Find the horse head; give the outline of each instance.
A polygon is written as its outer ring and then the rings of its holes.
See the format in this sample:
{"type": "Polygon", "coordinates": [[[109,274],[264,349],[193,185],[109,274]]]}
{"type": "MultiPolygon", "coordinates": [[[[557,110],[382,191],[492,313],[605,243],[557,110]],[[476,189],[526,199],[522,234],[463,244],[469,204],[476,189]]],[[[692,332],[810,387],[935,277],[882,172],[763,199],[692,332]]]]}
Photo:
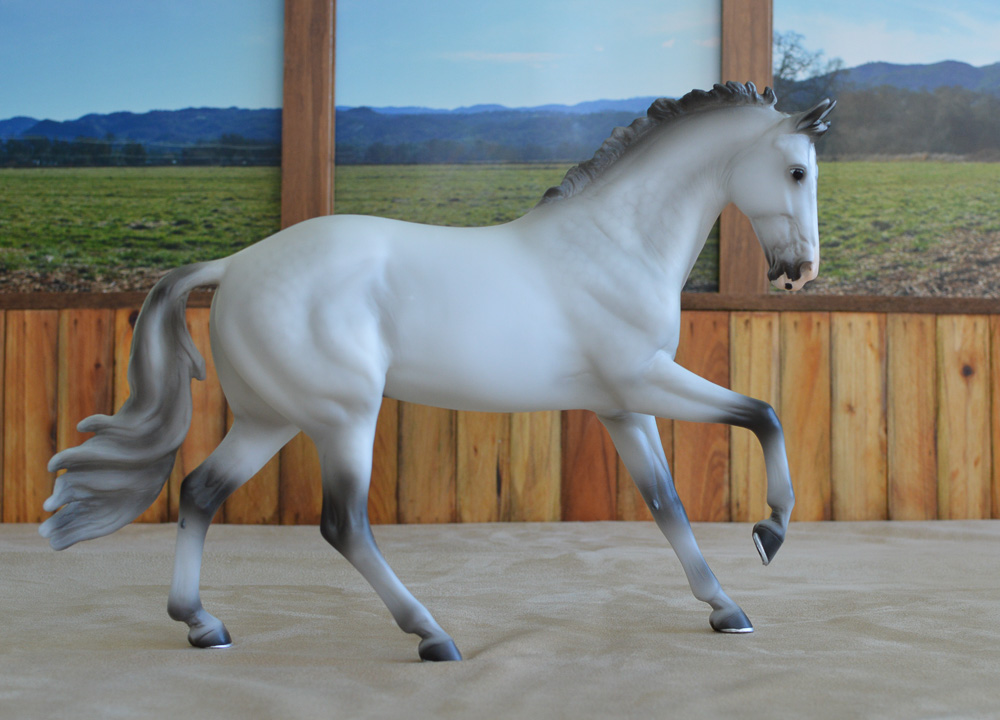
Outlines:
{"type": "Polygon", "coordinates": [[[782,115],[780,120],[738,156],[730,176],[730,190],[732,201],[750,220],[764,251],[768,264],[768,278],[776,288],[797,291],[817,276],[819,265],[819,238],[816,195],[818,172],[814,142],[828,130],[829,124],[825,119],[837,102],[826,99],[807,111],[792,115],[782,115]]]}

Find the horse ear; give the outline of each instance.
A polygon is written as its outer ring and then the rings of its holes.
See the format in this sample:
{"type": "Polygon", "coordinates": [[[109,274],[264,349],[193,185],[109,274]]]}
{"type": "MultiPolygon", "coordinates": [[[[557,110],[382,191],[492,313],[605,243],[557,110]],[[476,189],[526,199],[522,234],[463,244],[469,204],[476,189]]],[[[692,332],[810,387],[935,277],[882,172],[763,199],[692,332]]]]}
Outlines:
{"type": "Polygon", "coordinates": [[[837,103],[829,99],[824,99],[814,107],[799,114],[796,119],[796,132],[803,133],[814,139],[821,137],[830,128],[830,123],[825,121],[826,116],[833,110],[837,103]]]}

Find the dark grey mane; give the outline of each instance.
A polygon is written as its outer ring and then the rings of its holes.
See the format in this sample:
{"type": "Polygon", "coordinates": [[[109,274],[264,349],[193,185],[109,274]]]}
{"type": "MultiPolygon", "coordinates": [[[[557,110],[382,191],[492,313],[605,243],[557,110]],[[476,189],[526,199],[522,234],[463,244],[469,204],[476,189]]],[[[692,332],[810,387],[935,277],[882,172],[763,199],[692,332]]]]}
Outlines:
{"type": "Polygon", "coordinates": [[[670,123],[679,118],[703,111],[720,107],[751,106],[773,107],[777,98],[769,87],[760,95],[753,83],[742,84],[728,81],[725,85],[717,84],[709,91],[693,90],[677,100],[662,98],[657,100],[649,107],[646,116],[638,118],[627,127],[617,127],[597,151],[593,158],[570,169],[560,184],[547,190],[539,204],[573,196],[598,177],[652,130],[670,123]]]}

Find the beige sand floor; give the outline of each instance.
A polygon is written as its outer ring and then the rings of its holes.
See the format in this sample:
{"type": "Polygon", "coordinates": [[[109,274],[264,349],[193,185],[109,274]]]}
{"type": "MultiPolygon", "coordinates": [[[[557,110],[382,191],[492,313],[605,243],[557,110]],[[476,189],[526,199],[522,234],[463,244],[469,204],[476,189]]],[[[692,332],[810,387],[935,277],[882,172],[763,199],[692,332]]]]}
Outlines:
{"type": "Polygon", "coordinates": [[[761,567],[745,524],[700,524],[694,528],[709,561],[730,595],[741,604],[757,628],[751,636],[724,636],[709,631],[707,607],[691,597],[679,565],[654,525],[643,523],[580,523],[379,527],[375,536],[397,572],[455,638],[466,658],[463,663],[420,664],[414,639],[401,633],[361,577],[324,543],[315,528],[212,526],[203,577],[204,605],[226,622],[236,641],[230,650],[204,651],[187,647],[184,628],[168,618],[165,609],[173,552],[172,526],[131,526],[112,536],[53,553],[32,526],[0,525],[0,718],[716,718],[1000,718],[1000,521],[973,522],[796,524],[772,566],[761,567]]]}

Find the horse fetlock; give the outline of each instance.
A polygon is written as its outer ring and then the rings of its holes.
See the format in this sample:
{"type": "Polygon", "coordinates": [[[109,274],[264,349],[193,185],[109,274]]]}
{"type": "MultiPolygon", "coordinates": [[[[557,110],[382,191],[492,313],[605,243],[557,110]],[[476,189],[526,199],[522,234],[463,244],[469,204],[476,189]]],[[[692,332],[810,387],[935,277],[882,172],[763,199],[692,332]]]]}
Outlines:
{"type": "Polygon", "coordinates": [[[197,598],[192,599],[179,599],[172,596],[168,600],[167,612],[170,618],[176,621],[188,623],[190,625],[197,621],[197,615],[203,611],[201,603],[197,598]]]}

